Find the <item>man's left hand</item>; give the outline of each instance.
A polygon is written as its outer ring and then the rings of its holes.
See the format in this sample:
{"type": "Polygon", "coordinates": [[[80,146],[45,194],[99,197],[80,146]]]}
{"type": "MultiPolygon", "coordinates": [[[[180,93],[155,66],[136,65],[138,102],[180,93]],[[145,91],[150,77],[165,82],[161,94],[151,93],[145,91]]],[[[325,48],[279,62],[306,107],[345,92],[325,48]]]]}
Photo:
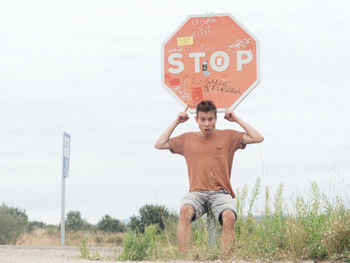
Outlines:
{"type": "Polygon", "coordinates": [[[230,109],[225,108],[226,110],[224,118],[229,121],[232,122],[237,122],[238,120],[238,118],[233,111],[229,110],[230,109]]]}

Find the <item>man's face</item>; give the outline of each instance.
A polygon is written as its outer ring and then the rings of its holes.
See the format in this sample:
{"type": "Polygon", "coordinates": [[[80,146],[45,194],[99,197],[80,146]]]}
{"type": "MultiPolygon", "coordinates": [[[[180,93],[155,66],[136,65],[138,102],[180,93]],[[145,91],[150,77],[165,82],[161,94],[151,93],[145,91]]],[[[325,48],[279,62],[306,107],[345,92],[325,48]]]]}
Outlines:
{"type": "Polygon", "coordinates": [[[215,126],[217,118],[216,117],[214,112],[203,112],[199,111],[197,116],[195,118],[203,135],[206,136],[212,135],[215,129],[215,126]]]}

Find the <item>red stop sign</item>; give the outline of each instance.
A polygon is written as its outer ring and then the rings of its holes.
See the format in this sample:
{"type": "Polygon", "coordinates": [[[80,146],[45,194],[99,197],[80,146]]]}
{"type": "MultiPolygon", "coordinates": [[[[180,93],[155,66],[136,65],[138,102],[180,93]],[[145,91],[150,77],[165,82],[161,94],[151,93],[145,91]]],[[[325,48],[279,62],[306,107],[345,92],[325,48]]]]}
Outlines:
{"type": "Polygon", "coordinates": [[[216,105],[219,112],[225,111],[225,107],[233,109],[255,88],[260,81],[259,70],[259,52],[258,40],[233,17],[229,14],[215,14],[211,15],[197,15],[189,16],[162,45],[162,84],[183,106],[190,105],[191,112],[194,112],[196,104],[202,100],[212,100],[216,105]]]}

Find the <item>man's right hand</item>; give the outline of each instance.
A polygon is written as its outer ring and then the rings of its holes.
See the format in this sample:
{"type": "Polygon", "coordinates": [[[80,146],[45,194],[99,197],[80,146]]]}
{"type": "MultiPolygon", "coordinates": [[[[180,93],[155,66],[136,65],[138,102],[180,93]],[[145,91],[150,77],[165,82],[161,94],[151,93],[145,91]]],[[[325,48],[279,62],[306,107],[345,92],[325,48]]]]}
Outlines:
{"type": "Polygon", "coordinates": [[[176,121],[179,125],[179,123],[182,123],[186,122],[189,118],[188,114],[186,113],[189,107],[189,105],[187,105],[186,109],[182,112],[179,113],[177,117],[176,121]]]}
{"type": "Polygon", "coordinates": [[[187,121],[189,118],[190,117],[186,113],[189,107],[189,105],[188,104],[186,108],[183,112],[179,113],[175,121],[171,123],[171,124],[163,133],[159,138],[156,143],[155,146],[155,148],[160,150],[165,149],[171,149],[169,144],[169,140],[172,133],[179,123],[183,123],[187,121]]]}

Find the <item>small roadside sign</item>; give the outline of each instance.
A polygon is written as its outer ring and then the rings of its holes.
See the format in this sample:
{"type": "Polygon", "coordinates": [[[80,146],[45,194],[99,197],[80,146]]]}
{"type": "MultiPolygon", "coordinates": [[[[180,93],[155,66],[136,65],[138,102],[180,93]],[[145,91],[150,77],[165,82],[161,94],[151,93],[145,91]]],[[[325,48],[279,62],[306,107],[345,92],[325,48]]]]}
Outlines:
{"type": "Polygon", "coordinates": [[[71,137],[69,133],[64,132],[63,139],[63,163],[62,176],[67,177],[68,177],[69,173],[70,152],[70,145],[71,137]]]}

